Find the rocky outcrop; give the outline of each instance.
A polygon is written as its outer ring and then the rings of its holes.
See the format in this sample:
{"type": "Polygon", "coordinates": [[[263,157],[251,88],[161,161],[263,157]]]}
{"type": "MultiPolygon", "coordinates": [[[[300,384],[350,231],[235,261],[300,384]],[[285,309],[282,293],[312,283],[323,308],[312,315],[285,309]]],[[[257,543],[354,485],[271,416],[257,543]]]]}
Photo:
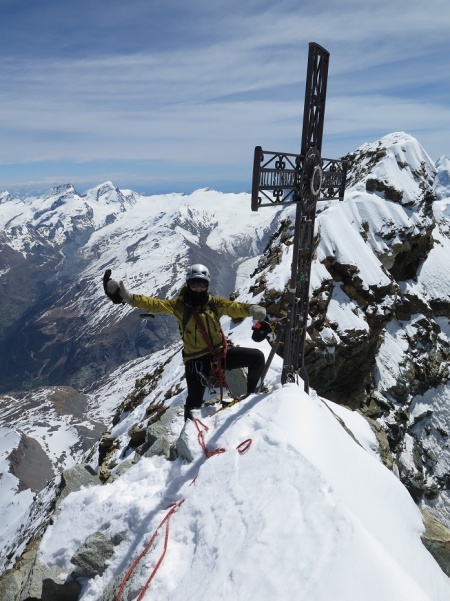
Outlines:
{"type": "MultiPolygon", "coordinates": [[[[25,549],[13,568],[6,571],[0,578],[0,600],[5,601],[77,601],[82,586],[76,579],[77,575],[75,572],[68,575],[67,571],[54,566],[47,567],[40,563],[38,555],[39,544],[47,526],[58,511],[60,503],[67,495],[84,487],[100,484],[100,480],[96,473],[87,465],[80,464],[63,472],[58,483],[53,483],[38,497],[27,527],[20,534],[25,549]]],[[[87,550],[80,551],[80,557],[86,558],[87,550]]],[[[86,548],[92,549],[93,545],[86,544],[86,548]]],[[[11,554],[12,558],[17,550],[16,548],[11,554]]]]}
{"type": "Polygon", "coordinates": [[[422,541],[424,545],[433,556],[445,574],[450,577],[450,530],[444,526],[434,518],[427,512],[422,510],[422,514],[425,527],[425,532],[422,536],[422,541]]]}
{"type": "Polygon", "coordinates": [[[96,472],[87,464],[81,464],[64,471],[61,476],[60,492],[61,500],[70,493],[81,489],[81,487],[86,487],[98,485],[100,480],[96,472]]]}
{"type": "Polygon", "coordinates": [[[95,532],[86,539],[83,544],[79,547],[74,555],[71,559],[71,563],[81,570],[77,573],[82,574],[88,577],[92,577],[103,574],[107,566],[108,561],[112,556],[114,552],[114,548],[124,539],[124,535],[119,533],[110,537],[101,532],[95,532]]]}
{"type": "MultiPolygon", "coordinates": [[[[95,532],[82,543],[71,559],[74,569],[70,574],[56,566],[47,567],[40,563],[38,555],[39,543],[47,525],[57,513],[61,502],[66,496],[85,487],[102,485],[104,481],[99,470],[94,470],[90,464],[82,463],[62,472],[59,485],[55,488],[53,500],[45,510],[45,520],[39,519],[39,528],[30,530],[25,534],[30,540],[14,568],[7,571],[0,577],[0,600],[5,601],[77,601],[81,589],[80,578],[91,578],[102,574],[106,568],[116,546],[120,544],[124,537],[124,533],[95,532]]],[[[113,475],[109,474],[108,481],[118,478],[135,463],[146,457],[161,455],[170,461],[180,456],[192,462],[189,440],[183,434],[184,428],[180,436],[174,435],[172,422],[184,412],[182,407],[172,407],[162,412],[145,429],[145,436],[132,459],[123,461],[113,475]]],[[[117,584],[112,583],[112,591],[117,584]]],[[[106,599],[111,600],[105,591],[106,599]]]]}
{"type": "Polygon", "coordinates": [[[4,601],[77,601],[82,586],[71,579],[67,579],[67,575],[62,570],[55,566],[47,569],[38,561],[38,553],[40,538],[38,537],[32,540],[12,569],[6,571],[0,577],[0,598],[4,601]]]}
{"type": "Polygon", "coordinates": [[[46,567],[41,564],[37,557],[37,544],[32,544],[24,553],[14,569],[4,574],[0,579],[0,594],[2,601],[77,601],[83,585],[75,579],[75,575],[67,576],[66,572],[56,566],[46,567]]]}
{"type": "Polygon", "coordinates": [[[44,488],[48,481],[52,479],[54,475],[53,467],[47,455],[38,442],[29,436],[22,433],[20,442],[17,448],[12,451],[8,457],[10,465],[10,472],[19,479],[18,491],[30,489],[34,492],[38,492],[44,488]]]}

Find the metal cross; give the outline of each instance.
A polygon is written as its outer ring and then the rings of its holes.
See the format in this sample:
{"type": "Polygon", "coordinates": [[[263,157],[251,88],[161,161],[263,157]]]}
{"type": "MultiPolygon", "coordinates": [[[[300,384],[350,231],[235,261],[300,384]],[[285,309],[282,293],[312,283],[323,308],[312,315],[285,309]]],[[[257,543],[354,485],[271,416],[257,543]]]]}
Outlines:
{"type": "Polygon", "coordinates": [[[329,52],[316,43],[310,43],[306,81],[301,151],[299,155],[264,150],[259,146],[255,147],[251,207],[256,212],[260,207],[296,204],[296,212],[291,276],[288,284],[289,304],[284,335],[283,367],[281,383],[294,382],[300,377],[304,380],[305,391],[309,391],[309,381],[304,362],[304,351],[308,313],[310,277],[313,248],[314,228],[317,202],[321,200],[343,199],[345,189],[347,165],[344,161],[322,158],[321,155],[329,58],[329,52]]]}

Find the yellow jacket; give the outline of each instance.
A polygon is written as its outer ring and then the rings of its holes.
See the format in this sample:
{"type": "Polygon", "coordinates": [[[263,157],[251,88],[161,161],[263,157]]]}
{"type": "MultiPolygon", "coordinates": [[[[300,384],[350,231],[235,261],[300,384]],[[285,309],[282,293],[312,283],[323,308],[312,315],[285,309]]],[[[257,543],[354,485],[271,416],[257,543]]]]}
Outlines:
{"type": "Polygon", "coordinates": [[[220,352],[223,346],[221,328],[219,319],[225,314],[233,318],[243,318],[249,316],[250,304],[227,300],[223,298],[209,295],[207,303],[200,307],[190,307],[184,300],[184,293],[187,287],[183,287],[177,298],[169,300],[162,300],[152,297],[137,294],[133,294],[133,298],[130,305],[152,313],[159,313],[172,314],[177,318],[183,342],[183,362],[209,354],[210,350],[203,337],[193,316],[194,311],[198,312],[202,323],[211,340],[212,346],[220,352]]]}

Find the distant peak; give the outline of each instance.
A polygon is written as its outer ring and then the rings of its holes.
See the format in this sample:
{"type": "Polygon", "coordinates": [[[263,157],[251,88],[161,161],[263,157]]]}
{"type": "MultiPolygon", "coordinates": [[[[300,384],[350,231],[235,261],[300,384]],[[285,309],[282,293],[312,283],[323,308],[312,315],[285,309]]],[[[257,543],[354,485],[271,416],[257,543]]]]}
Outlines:
{"type": "Polygon", "coordinates": [[[120,189],[115,186],[111,181],[107,181],[93,188],[86,191],[83,195],[84,198],[90,198],[98,201],[101,199],[105,199],[109,202],[122,201],[122,195],[120,189]]]}
{"type": "Polygon", "coordinates": [[[68,183],[69,184],[64,184],[53,187],[49,192],[49,195],[56,194],[66,193],[69,192],[75,192],[75,188],[72,184],[68,183]]]}
{"type": "Polygon", "coordinates": [[[442,169],[449,170],[450,172],[450,160],[447,156],[443,155],[436,162],[436,167],[439,169],[444,170],[442,169]]]}
{"type": "Polygon", "coordinates": [[[107,181],[97,187],[97,198],[104,195],[114,192],[120,195],[120,191],[111,181],[107,181]]]}
{"type": "Polygon", "coordinates": [[[112,190],[116,190],[118,189],[111,181],[107,181],[96,187],[99,189],[112,190]]]}
{"type": "Polygon", "coordinates": [[[14,197],[7,191],[3,191],[5,192],[0,192],[0,204],[5,203],[11,200],[13,200],[14,197]]]}

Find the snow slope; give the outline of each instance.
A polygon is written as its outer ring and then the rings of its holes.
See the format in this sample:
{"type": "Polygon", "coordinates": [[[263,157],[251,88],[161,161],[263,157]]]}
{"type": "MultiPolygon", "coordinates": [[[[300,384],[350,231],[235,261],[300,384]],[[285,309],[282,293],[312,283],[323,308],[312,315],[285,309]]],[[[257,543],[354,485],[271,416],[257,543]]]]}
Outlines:
{"type": "MultiPolygon", "coordinates": [[[[104,574],[85,582],[80,601],[114,598],[109,582],[126,571],[136,556],[141,552],[174,503],[184,501],[170,519],[167,552],[143,599],[179,601],[205,599],[246,601],[250,599],[312,601],[447,601],[450,595],[450,582],[421,543],[422,515],[403,486],[378,459],[376,439],[362,416],[304,391],[294,383],[279,387],[281,361],[276,360],[267,378],[274,392],[255,395],[212,417],[205,408],[200,422],[187,424],[185,433],[195,460],[191,464],[179,459],[171,463],[160,457],[143,458],[109,484],[71,493],[62,503],[60,515],[44,536],[40,559],[47,565],[57,565],[69,574],[73,568],[69,560],[88,535],[98,530],[109,537],[119,532],[124,538],[117,547],[104,574]],[[207,450],[226,449],[208,459],[198,441],[198,429],[203,433],[207,450]],[[243,455],[236,448],[250,438],[251,444],[243,455]],[[337,417],[344,420],[358,442],[342,427],[337,417]]],[[[130,578],[123,599],[136,599],[164,550],[164,528],[130,578]]],[[[177,352],[163,374],[169,382],[180,378],[180,358],[177,352]]],[[[136,414],[127,416],[111,430],[114,436],[123,440],[136,414]]],[[[247,344],[250,325],[248,319],[232,331],[236,343],[247,344]]],[[[181,409],[172,429],[179,432],[183,426],[181,409]]],[[[171,401],[181,407],[183,393],[171,401]]]]}
{"type": "MultiPolygon", "coordinates": [[[[206,440],[209,449],[225,448],[228,452],[206,459],[199,445],[193,466],[179,460],[170,464],[161,459],[143,459],[112,484],[71,494],[63,504],[62,512],[55,525],[48,530],[42,546],[42,560],[71,570],[70,557],[93,530],[127,533],[104,575],[91,581],[80,598],[91,601],[100,597],[108,580],[120,572],[144,546],[172,503],[186,499],[171,519],[167,554],[144,599],[180,601],[208,598],[216,600],[289,599],[313,601],[380,601],[444,601],[450,597],[450,582],[421,544],[420,535],[423,529],[420,512],[400,482],[369,452],[361,447],[344,431],[327,404],[313,395],[309,397],[295,385],[288,385],[269,395],[255,395],[243,404],[203,421],[209,429],[206,440]],[[243,456],[235,448],[249,437],[253,442],[243,456]]],[[[163,531],[156,546],[144,559],[131,588],[137,595],[162,552],[163,531]]],[[[197,430],[190,422],[188,434],[195,449],[197,430]]],[[[366,436],[368,427],[360,417],[356,430],[366,436]]]]}

